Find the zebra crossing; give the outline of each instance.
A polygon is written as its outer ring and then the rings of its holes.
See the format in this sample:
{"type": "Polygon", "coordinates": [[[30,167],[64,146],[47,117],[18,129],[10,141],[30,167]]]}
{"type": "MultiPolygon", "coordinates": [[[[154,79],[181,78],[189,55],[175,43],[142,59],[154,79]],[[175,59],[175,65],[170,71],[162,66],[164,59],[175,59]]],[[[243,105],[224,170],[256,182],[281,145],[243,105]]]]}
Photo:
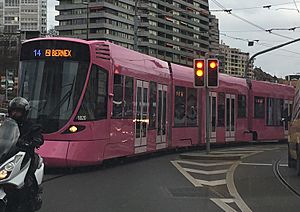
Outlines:
{"type": "Polygon", "coordinates": [[[210,198],[214,203],[224,211],[228,212],[245,211],[252,211],[241,198],[234,184],[233,174],[238,165],[241,163],[241,160],[247,157],[264,152],[276,149],[277,148],[244,147],[235,148],[213,151],[208,155],[204,152],[196,153],[186,153],[181,155],[180,159],[170,161],[182,175],[191,183],[196,187],[205,187],[213,190],[220,195],[216,198],[210,198]],[[217,192],[221,190],[223,192],[217,192]]]}

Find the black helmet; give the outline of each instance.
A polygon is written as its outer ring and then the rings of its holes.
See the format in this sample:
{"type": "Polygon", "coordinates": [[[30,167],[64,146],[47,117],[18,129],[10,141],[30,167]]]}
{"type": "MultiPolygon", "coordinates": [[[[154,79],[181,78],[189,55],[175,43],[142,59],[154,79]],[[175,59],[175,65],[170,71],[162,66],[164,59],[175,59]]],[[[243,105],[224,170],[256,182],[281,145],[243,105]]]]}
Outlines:
{"type": "Polygon", "coordinates": [[[30,108],[29,102],[24,98],[20,97],[16,97],[10,101],[8,107],[8,111],[9,117],[13,118],[15,120],[19,123],[20,123],[26,120],[27,116],[29,112],[30,108]]]}

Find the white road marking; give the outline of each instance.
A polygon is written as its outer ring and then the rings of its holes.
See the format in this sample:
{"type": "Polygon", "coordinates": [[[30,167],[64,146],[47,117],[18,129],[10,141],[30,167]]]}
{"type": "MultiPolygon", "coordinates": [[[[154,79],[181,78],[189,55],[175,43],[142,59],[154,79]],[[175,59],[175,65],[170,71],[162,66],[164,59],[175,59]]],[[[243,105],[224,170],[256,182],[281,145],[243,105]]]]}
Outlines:
{"type": "Polygon", "coordinates": [[[201,185],[214,186],[224,185],[226,184],[226,180],[225,179],[221,180],[215,180],[211,181],[196,179],[197,182],[203,184],[201,185]]]}
{"type": "Polygon", "coordinates": [[[241,210],[241,211],[246,212],[252,212],[252,211],[248,206],[243,200],[239,194],[234,183],[234,172],[237,167],[240,163],[241,162],[236,162],[236,163],[232,165],[227,173],[226,179],[227,183],[227,187],[231,196],[235,198],[235,202],[241,210]]]}
{"type": "Polygon", "coordinates": [[[255,150],[251,151],[240,151],[242,150],[236,151],[231,150],[229,151],[224,151],[210,152],[213,154],[244,154],[242,155],[246,154],[259,153],[264,151],[253,151],[255,150]]]}
{"type": "Polygon", "coordinates": [[[190,161],[182,160],[176,160],[177,163],[179,163],[193,165],[208,167],[215,166],[231,165],[235,162],[230,161],[228,162],[210,163],[202,163],[190,161]]]}
{"type": "Polygon", "coordinates": [[[185,177],[196,187],[203,187],[201,183],[199,182],[194,178],[187,172],[175,161],[171,161],[171,162],[185,177]]]}
{"type": "MultiPolygon", "coordinates": [[[[244,165],[257,166],[273,166],[273,164],[265,163],[240,163],[240,165],[244,165]]],[[[288,164],[279,164],[279,166],[284,167],[288,167],[288,164]]]]}
{"type": "MultiPolygon", "coordinates": [[[[212,201],[222,209],[226,212],[238,212],[228,204],[231,203],[235,203],[241,211],[246,212],[252,212],[248,205],[243,200],[238,192],[234,183],[234,172],[238,165],[261,166],[271,166],[274,164],[268,163],[243,163],[240,161],[212,162],[214,163],[206,162],[198,162],[186,160],[178,160],[174,161],[171,161],[174,166],[196,187],[211,186],[227,185],[228,190],[230,194],[233,198],[211,198],[210,200],[212,201]],[[211,175],[222,174],[226,173],[226,179],[214,180],[210,181],[198,179],[196,179],[189,173],[194,173],[206,175],[211,175]],[[198,170],[202,167],[213,167],[216,166],[229,166],[229,169],[213,170],[209,171],[203,170],[198,170]],[[183,167],[185,164],[199,166],[199,169],[185,168],[183,167]]],[[[241,149],[237,149],[226,151],[220,151],[212,152],[212,154],[221,155],[231,154],[234,155],[239,155],[243,158],[251,156],[266,151],[275,150],[279,148],[249,149],[241,149]]],[[[280,164],[280,166],[286,167],[288,164],[280,164]]]]}
{"type": "Polygon", "coordinates": [[[211,198],[210,200],[212,201],[222,209],[226,212],[237,212],[237,211],[225,203],[231,203],[235,201],[231,199],[230,200],[232,201],[228,202],[229,201],[225,202],[224,199],[211,198]]]}
{"type": "Polygon", "coordinates": [[[183,168],[185,171],[199,174],[208,175],[212,175],[223,174],[227,172],[229,170],[225,169],[227,170],[217,170],[209,171],[194,169],[187,168],[183,168]]]}

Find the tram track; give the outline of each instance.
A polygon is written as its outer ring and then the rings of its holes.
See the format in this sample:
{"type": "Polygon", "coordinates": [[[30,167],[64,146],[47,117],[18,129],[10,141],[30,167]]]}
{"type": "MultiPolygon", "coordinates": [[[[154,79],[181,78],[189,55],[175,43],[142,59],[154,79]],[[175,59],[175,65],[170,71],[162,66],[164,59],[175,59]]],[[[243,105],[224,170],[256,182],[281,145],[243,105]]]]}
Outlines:
{"type": "Polygon", "coordinates": [[[295,195],[300,198],[300,193],[294,188],[293,187],[293,186],[288,183],[281,174],[279,168],[281,159],[279,159],[274,163],[273,164],[273,172],[278,180],[291,192],[295,195]]]}

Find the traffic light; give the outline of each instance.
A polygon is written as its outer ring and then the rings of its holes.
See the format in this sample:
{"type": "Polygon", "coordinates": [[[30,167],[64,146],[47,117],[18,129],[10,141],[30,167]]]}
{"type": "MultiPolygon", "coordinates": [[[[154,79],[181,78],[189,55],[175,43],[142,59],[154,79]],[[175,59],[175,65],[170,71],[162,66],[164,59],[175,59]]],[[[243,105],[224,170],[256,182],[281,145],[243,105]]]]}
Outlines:
{"type": "Polygon", "coordinates": [[[203,59],[194,59],[194,87],[204,87],[205,85],[205,60],[203,59]]]}
{"type": "Polygon", "coordinates": [[[218,76],[219,68],[218,59],[209,59],[207,60],[208,65],[207,72],[207,87],[210,88],[215,88],[219,86],[219,81],[218,76]]]}

